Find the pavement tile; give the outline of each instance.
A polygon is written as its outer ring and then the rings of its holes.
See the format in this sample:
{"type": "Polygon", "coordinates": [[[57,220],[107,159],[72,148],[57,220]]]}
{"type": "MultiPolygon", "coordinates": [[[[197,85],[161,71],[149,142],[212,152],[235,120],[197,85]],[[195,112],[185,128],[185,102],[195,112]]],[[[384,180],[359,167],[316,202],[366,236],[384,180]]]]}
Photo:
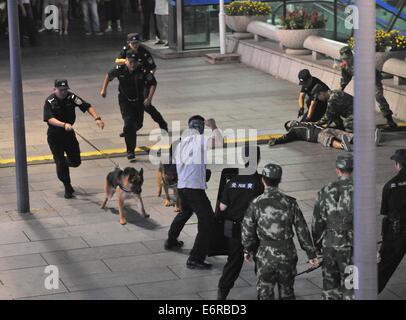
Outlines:
{"type": "MultiPolygon", "coordinates": [[[[204,277],[181,279],[166,281],[158,283],[154,283],[138,285],[133,285],[129,286],[130,290],[138,297],[143,300],[144,299],[154,299],[173,295],[186,294],[192,294],[204,291],[208,291],[212,290],[217,289],[218,281],[219,280],[218,276],[204,276],[204,277]]],[[[238,279],[235,284],[235,288],[247,286],[245,282],[238,279]]]]}
{"type": "Polygon", "coordinates": [[[9,244],[0,245],[0,257],[6,257],[11,256],[32,254],[37,253],[57,251],[67,250],[77,248],[84,248],[88,247],[87,243],[80,238],[69,238],[65,239],[61,239],[40,241],[23,243],[9,244]]]}
{"type": "MultiPolygon", "coordinates": [[[[153,268],[141,268],[131,272],[112,272],[79,277],[68,277],[62,278],[63,282],[70,291],[80,291],[101,288],[106,288],[108,287],[146,283],[150,286],[158,283],[158,285],[162,283],[166,280],[170,280],[177,277],[167,268],[163,267],[155,267],[153,268]]],[[[136,296],[140,298],[132,289],[136,296]]]]}
{"type": "Polygon", "coordinates": [[[137,298],[125,285],[120,287],[107,288],[101,289],[80,291],[64,293],[44,295],[27,298],[23,300],[137,300],[137,298]]]}

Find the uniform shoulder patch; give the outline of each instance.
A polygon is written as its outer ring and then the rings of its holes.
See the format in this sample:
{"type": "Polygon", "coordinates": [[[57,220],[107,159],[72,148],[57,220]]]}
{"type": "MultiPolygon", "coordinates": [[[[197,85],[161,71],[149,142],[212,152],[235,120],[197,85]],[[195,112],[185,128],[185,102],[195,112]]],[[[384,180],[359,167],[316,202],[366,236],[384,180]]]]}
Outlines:
{"type": "Polygon", "coordinates": [[[79,106],[83,104],[82,98],[81,100],[80,98],[76,96],[75,100],[74,98],[74,103],[79,106]]]}

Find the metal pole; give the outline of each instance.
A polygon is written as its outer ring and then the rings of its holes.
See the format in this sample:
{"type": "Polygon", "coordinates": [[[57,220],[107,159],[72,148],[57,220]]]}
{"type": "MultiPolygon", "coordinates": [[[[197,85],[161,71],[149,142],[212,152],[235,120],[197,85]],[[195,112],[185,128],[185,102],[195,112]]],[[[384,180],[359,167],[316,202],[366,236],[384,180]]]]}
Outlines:
{"type": "Polygon", "coordinates": [[[22,83],[21,68],[21,59],[19,31],[18,1],[14,0],[8,0],[7,4],[8,10],[9,37],[10,57],[10,66],[12,93],[13,115],[14,145],[16,164],[16,182],[17,200],[18,212],[25,213],[30,211],[29,200],[28,179],[27,168],[25,132],[23,98],[22,83]]]}
{"type": "Polygon", "coordinates": [[[225,33],[226,29],[225,24],[225,17],[224,4],[224,0],[220,0],[219,3],[219,26],[220,46],[220,52],[221,54],[225,54],[226,52],[226,44],[225,33]]]}
{"type": "Polygon", "coordinates": [[[184,44],[183,25],[183,0],[177,0],[176,3],[176,16],[177,36],[177,51],[180,52],[184,50],[184,44]]]}
{"type": "Polygon", "coordinates": [[[357,0],[359,16],[359,29],[355,31],[355,80],[354,87],[355,97],[354,102],[355,130],[355,141],[354,156],[355,160],[354,177],[354,264],[358,270],[359,289],[355,291],[355,299],[360,300],[377,300],[377,262],[376,258],[377,246],[377,219],[375,199],[376,195],[375,172],[375,148],[374,141],[375,119],[375,28],[375,1],[367,0],[357,0]]]}
{"type": "Polygon", "coordinates": [[[334,40],[337,40],[338,38],[338,0],[334,0],[334,23],[333,30],[334,34],[333,36],[334,40]]]}

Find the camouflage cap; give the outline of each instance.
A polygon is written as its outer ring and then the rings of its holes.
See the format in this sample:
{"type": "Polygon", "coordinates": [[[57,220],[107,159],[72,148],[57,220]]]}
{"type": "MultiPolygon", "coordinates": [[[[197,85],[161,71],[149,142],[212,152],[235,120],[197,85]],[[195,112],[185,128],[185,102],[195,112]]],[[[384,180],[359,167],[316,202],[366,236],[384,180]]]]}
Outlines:
{"type": "Polygon", "coordinates": [[[282,167],[276,164],[268,163],[270,164],[265,165],[263,171],[262,170],[262,175],[268,178],[273,179],[280,179],[282,176],[282,167]]]}
{"type": "Polygon", "coordinates": [[[338,155],[336,161],[336,167],[340,169],[347,170],[352,170],[353,168],[353,158],[352,154],[346,154],[342,155],[338,155]]]}
{"type": "Polygon", "coordinates": [[[349,46],[345,46],[340,49],[340,57],[341,59],[345,59],[352,58],[353,57],[353,53],[351,47],[349,46]]]}

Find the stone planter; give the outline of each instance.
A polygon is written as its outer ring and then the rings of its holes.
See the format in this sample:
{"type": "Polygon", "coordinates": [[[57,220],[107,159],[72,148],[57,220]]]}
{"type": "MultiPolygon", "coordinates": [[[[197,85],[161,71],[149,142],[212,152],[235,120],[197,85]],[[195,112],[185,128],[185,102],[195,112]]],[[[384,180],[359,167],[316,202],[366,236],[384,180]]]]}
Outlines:
{"type": "Polygon", "coordinates": [[[402,59],[402,60],[406,58],[406,50],[400,50],[402,51],[384,52],[376,52],[376,67],[378,71],[382,71],[383,66],[386,61],[391,58],[395,58],[402,59]]]}
{"type": "Polygon", "coordinates": [[[226,25],[232,30],[235,32],[242,33],[247,33],[247,27],[250,22],[255,21],[261,21],[266,22],[268,17],[269,16],[230,16],[226,15],[225,18],[226,25]]]}
{"type": "Polygon", "coordinates": [[[279,29],[276,31],[281,45],[286,48],[290,49],[299,50],[303,49],[304,42],[307,37],[313,35],[320,36],[324,33],[324,29],[305,29],[291,30],[279,29]]]}

